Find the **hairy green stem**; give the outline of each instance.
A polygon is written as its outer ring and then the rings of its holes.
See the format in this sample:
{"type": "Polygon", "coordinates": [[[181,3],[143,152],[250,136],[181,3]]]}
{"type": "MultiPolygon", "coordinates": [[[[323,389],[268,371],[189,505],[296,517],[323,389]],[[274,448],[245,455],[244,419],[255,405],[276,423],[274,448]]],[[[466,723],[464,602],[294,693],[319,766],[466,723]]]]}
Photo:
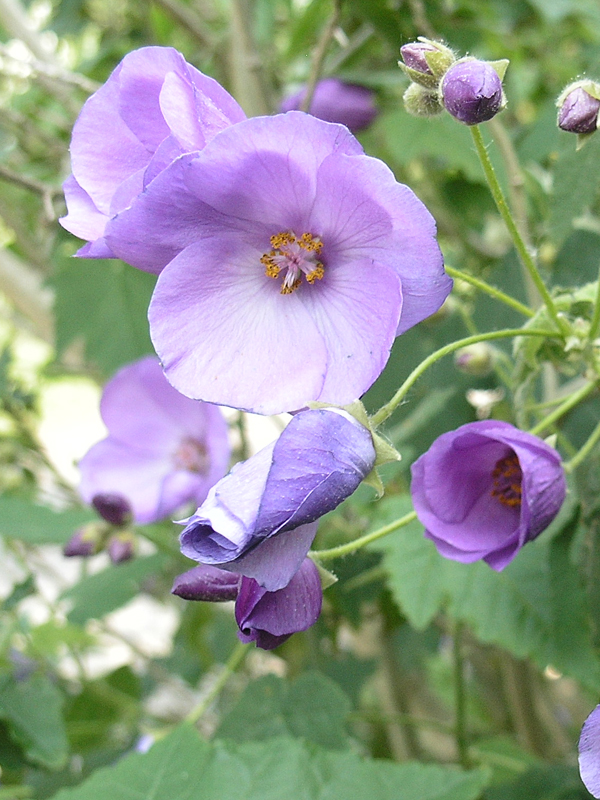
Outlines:
{"type": "Polygon", "coordinates": [[[584,461],[596,445],[600,440],[600,423],[597,424],[589,438],[576,454],[576,455],[563,465],[566,472],[572,472],[584,461]]]}
{"type": "Polygon", "coordinates": [[[508,329],[471,336],[455,341],[437,350],[421,362],[411,373],[388,403],[381,407],[371,418],[371,422],[375,428],[389,418],[422,374],[431,366],[443,357],[456,351],[463,347],[483,341],[521,336],[534,336],[557,337],[556,331],[520,328],[518,329],[508,329]]]}
{"type": "Polygon", "coordinates": [[[213,702],[220,693],[230,678],[242,662],[249,648],[249,644],[238,642],[231,654],[222,671],[210,690],[204,697],[186,716],[185,721],[192,724],[196,723],[208,709],[213,702]]]}
{"type": "Polygon", "coordinates": [[[574,407],[592,392],[596,385],[596,381],[591,381],[569,396],[552,412],[549,414],[528,432],[537,435],[542,431],[549,427],[574,407]]]}
{"type": "Polygon", "coordinates": [[[507,227],[523,266],[531,278],[558,330],[563,334],[568,332],[566,321],[560,318],[554,302],[520,233],[507,203],[487,151],[479,126],[475,125],[470,128],[473,140],[489,187],[497,208],[507,227]]]}
{"type": "Polygon", "coordinates": [[[307,83],[306,93],[300,108],[303,111],[308,112],[310,108],[316,86],[321,74],[326,53],[330,42],[333,37],[341,15],[341,0],[333,0],[333,11],[327,25],[322,34],[316,46],[307,83]]]}
{"type": "Polygon", "coordinates": [[[332,548],[323,550],[311,551],[310,555],[319,561],[334,559],[340,557],[353,553],[372,542],[389,534],[407,525],[416,519],[416,513],[411,511],[399,519],[385,526],[352,541],[332,548]]]}
{"type": "Polygon", "coordinates": [[[448,275],[452,277],[463,281],[472,285],[493,298],[509,306],[518,312],[528,317],[533,317],[535,312],[526,305],[508,295],[478,278],[446,265],[445,269],[448,275]]]}

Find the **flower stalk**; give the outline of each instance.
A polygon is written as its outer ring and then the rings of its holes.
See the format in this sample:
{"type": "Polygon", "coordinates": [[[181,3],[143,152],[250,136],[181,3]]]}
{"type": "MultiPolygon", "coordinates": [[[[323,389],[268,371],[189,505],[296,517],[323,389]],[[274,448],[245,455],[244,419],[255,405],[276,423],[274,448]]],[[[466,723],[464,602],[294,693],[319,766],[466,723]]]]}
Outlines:
{"type": "Polygon", "coordinates": [[[332,548],[321,550],[311,551],[309,555],[318,561],[330,560],[351,554],[373,542],[408,525],[416,519],[416,513],[412,511],[397,520],[352,541],[332,548]]]}

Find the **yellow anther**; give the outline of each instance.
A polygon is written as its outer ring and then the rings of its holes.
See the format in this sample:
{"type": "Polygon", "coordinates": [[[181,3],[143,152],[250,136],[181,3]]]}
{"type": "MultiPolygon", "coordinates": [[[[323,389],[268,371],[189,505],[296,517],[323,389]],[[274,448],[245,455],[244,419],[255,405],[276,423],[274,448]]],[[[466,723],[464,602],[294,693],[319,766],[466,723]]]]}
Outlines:
{"type": "Polygon", "coordinates": [[[315,269],[306,275],[306,279],[308,283],[313,284],[317,280],[321,280],[324,276],[325,273],[324,268],[321,262],[317,262],[315,269]]]}

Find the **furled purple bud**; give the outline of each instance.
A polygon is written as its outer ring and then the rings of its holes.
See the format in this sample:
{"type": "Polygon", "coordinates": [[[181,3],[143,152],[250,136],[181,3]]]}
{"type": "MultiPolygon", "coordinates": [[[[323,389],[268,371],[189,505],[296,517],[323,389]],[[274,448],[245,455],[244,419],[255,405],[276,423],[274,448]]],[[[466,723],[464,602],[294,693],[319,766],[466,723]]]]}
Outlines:
{"type": "MultiPolygon", "coordinates": [[[[366,87],[344,82],[336,78],[325,78],[317,83],[310,105],[310,114],[324,121],[344,124],[350,131],[356,132],[369,126],[379,112],[374,103],[375,95],[373,91],[366,87]]],[[[300,109],[306,95],[306,86],[296,93],[285,98],[281,103],[280,110],[284,112],[300,109]]]]}
{"type": "Polygon", "coordinates": [[[401,68],[413,82],[430,89],[437,89],[440,80],[455,60],[454,52],[439,42],[432,41],[421,37],[418,41],[403,45],[400,50],[403,61],[398,62],[401,68]]]}
{"type": "Polygon", "coordinates": [[[597,705],[587,718],[583,726],[579,742],[579,766],[581,778],[587,789],[594,798],[600,798],[600,705],[597,705]]]}
{"type": "Polygon", "coordinates": [[[485,342],[480,342],[460,349],[455,355],[454,360],[455,365],[460,371],[473,376],[484,376],[490,373],[494,366],[495,356],[495,350],[485,342]]]}
{"type": "Polygon", "coordinates": [[[120,531],[110,537],[107,548],[110,559],[113,564],[121,563],[130,559],[135,555],[135,539],[133,535],[130,531],[120,531]]]}
{"type": "Polygon", "coordinates": [[[116,493],[103,493],[94,495],[91,502],[93,507],[104,520],[117,527],[120,527],[129,523],[132,518],[132,511],[129,501],[123,496],[116,493]]]}
{"type": "Polygon", "coordinates": [[[268,592],[254,580],[243,577],[235,608],[236,620],[240,629],[238,636],[242,642],[255,641],[257,646],[268,651],[280,645],[294,633],[305,630],[315,623],[321,611],[322,599],[322,591],[320,577],[316,566],[309,558],[305,558],[299,569],[286,586],[278,591],[268,592]]]}
{"type": "Polygon", "coordinates": [[[201,564],[176,577],[172,589],[172,593],[186,600],[197,601],[220,602],[233,600],[237,599],[241,579],[239,575],[208,565],[201,564]]]}
{"type": "Polygon", "coordinates": [[[496,69],[490,63],[474,59],[465,59],[454,64],[446,73],[441,84],[442,101],[447,111],[458,120],[468,125],[475,125],[491,119],[503,108],[504,100],[501,79],[496,69]]]}
{"type": "Polygon", "coordinates": [[[524,545],[542,533],[558,513],[565,498],[566,482],[559,454],[544,441],[503,421],[485,420],[464,425],[456,430],[441,435],[413,465],[411,491],[414,508],[428,538],[432,540],[442,556],[465,564],[482,559],[496,570],[502,570],[517,554],[524,545]]]}
{"type": "Polygon", "coordinates": [[[443,107],[440,102],[438,92],[427,89],[416,83],[411,83],[406,90],[403,97],[404,106],[407,112],[414,116],[421,117],[431,117],[436,116],[443,111],[443,107]]]}
{"type": "Polygon", "coordinates": [[[597,129],[600,109],[600,86],[590,81],[580,81],[567,87],[559,97],[557,103],[559,108],[558,117],[558,126],[565,131],[578,134],[591,134],[597,129]]]}
{"type": "Polygon", "coordinates": [[[65,545],[63,549],[63,555],[70,557],[88,557],[96,554],[102,550],[105,544],[107,533],[107,527],[105,523],[101,522],[92,522],[77,530],[71,538],[65,545]]]}

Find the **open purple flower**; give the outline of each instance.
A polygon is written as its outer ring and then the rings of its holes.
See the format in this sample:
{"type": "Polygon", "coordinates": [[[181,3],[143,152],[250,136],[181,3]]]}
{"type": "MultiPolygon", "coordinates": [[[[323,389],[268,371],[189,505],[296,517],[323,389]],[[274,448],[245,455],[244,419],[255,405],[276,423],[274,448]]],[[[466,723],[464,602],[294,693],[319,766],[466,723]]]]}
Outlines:
{"type": "Polygon", "coordinates": [[[149,311],[151,336],[170,383],[187,396],[266,414],[297,410],[313,399],[344,406],[354,400],[370,386],[384,367],[395,336],[437,311],[453,284],[444,271],[432,216],[407,186],[398,184],[386,164],[367,156],[346,128],[294,111],[281,115],[245,120],[222,131],[199,154],[180,157],[157,177],[131,206],[108,223],[106,237],[114,254],[140,269],[160,274],[149,311]]]}
{"type": "Polygon", "coordinates": [[[94,445],[79,462],[81,475],[80,494],[86,502],[105,507],[104,498],[111,495],[114,503],[119,496],[128,504],[136,522],[147,523],[164,518],[186,503],[203,501],[212,485],[225,474],[229,460],[229,450],[227,426],[219,409],[214,406],[193,401],[179,394],[167,381],[156,358],[149,356],[124,367],[106,384],[101,401],[101,415],[109,431],[108,437],[94,445]]]}
{"type": "Polygon", "coordinates": [[[581,778],[587,789],[594,798],[600,798],[600,705],[597,705],[587,718],[583,726],[579,742],[579,766],[581,778]]]}
{"type": "MultiPolygon", "coordinates": [[[[346,125],[353,133],[368,127],[375,118],[378,112],[374,102],[374,92],[366,87],[347,83],[336,78],[325,78],[317,83],[311,102],[310,114],[324,121],[346,125]]],[[[285,98],[281,103],[280,110],[284,112],[300,109],[306,95],[306,86],[299,91],[285,98]]]]}
{"type": "Polygon", "coordinates": [[[442,556],[464,563],[483,559],[494,569],[501,570],[514,558],[522,546],[537,537],[557,515],[565,497],[566,483],[559,455],[553,448],[535,436],[517,429],[508,423],[494,419],[467,424],[438,438],[427,452],[412,465],[412,499],[418,518],[426,528],[425,535],[433,541],[442,556]]]}
{"type": "Polygon", "coordinates": [[[214,80],[204,75],[192,66],[174,49],[165,47],[146,47],[128,54],[114,70],[104,85],[87,100],[74,126],[71,146],[72,174],[65,183],[64,188],[69,214],[60,221],[68,231],[89,242],[77,253],[82,256],[103,258],[115,256],[102,238],[108,219],[128,206],[162,170],[181,154],[200,150],[222,129],[246,117],[233,98],[214,80]]]}
{"type": "Polygon", "coordinates": [[[354,491],[373,468],[376,456],[371,433],[346,412],[334,408],[303,411],[293,418],[277,440],[246,461],[236,464],[230,473],[211,489],[206,500],[189,520],[181,536],[181,550],[184,555],[203,564],[215,565],[255,580],[268,591],[274,591],[287,585],[302,563],[315,537],[319,517],[335,508],[354,491]]]}

